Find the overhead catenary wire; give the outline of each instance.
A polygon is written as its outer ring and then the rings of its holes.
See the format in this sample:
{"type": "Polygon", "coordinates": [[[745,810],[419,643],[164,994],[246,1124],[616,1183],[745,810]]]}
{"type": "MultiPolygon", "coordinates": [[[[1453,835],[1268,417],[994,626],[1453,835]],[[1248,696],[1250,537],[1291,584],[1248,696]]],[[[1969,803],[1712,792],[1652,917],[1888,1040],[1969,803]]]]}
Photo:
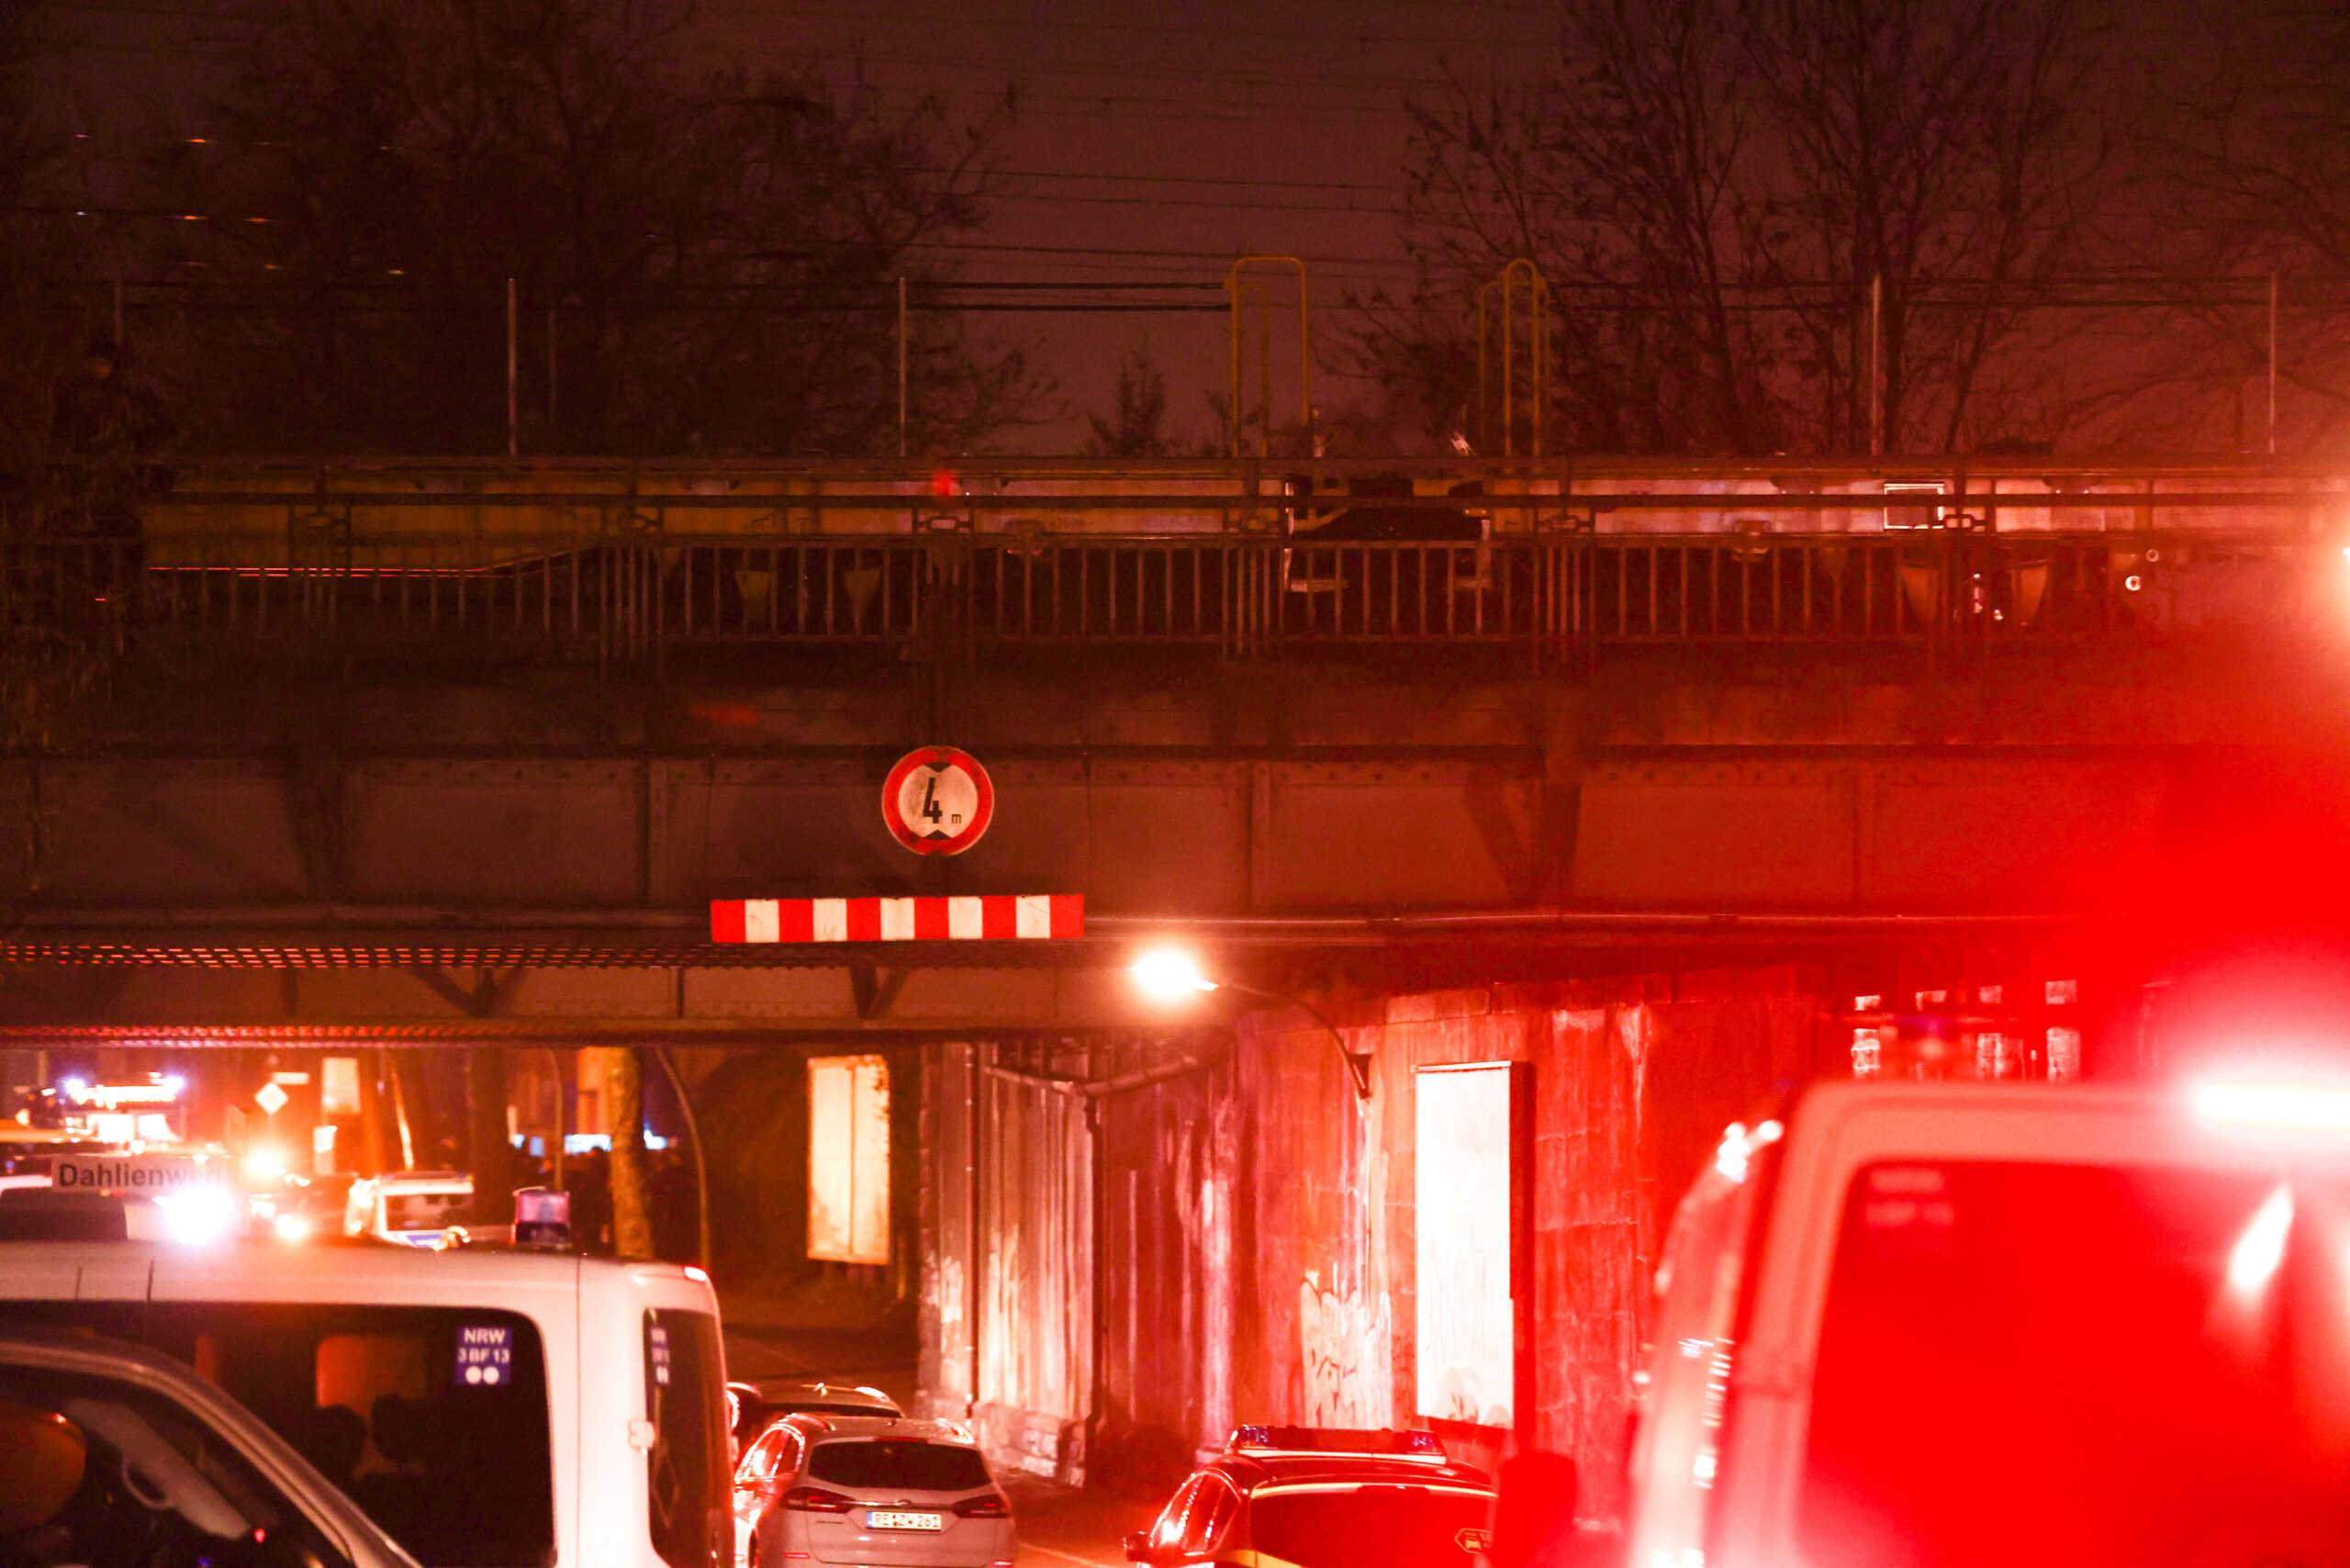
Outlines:
{"type": "MultiPolygon", "coordinates": [[[[1319,180],[1275,178],[1255,175],[1177,174],[1133,171],[1080,171],[984,166],[970,170],[928,165],[909,167],[907,172],[925,174],[973,174],[989,180],[1059,185],[1106,185],[1251,191],[1281,190],[1316,195],[1340,194],[1398,196],[1407,188],[1406,181],[1319,180]]],[[[283,132],[265,137],[241,137],[208,129],[202,134],[104,139],[103,155],[120,158],[151,157],[192,147],[244,151],[289,151],[302,144],[298,138],[283,132]]],[[[1125,198],[1091,195],[1051,199],[1183,206],[1247,207],[1245,202],[1194,203],[1157,198],[1125,198]]],[[[1394,207],[1319,207],[1308,204],[1262,203],[1271,210],[1370,212],[1392,216],[1394,207]]],[[[88,132],[52,132],[48,139],[61,148],[75,148],[97,139],[88,132]]],[[[980,200],[1001,199],[1001,192],[982,191],[980,200]]]]}
{"type": "MultiPolygon", "coordinates": [[[[1418,47],[1459,47],[1475,40],[1457,28],[1432,34],[1348,32],[1341,29],[1281,28],[1215,23],[1172,23],[1161,21],[1105,21],[1030,14],[1012,25],[1022,30],[1049,29],[1071,32],[1136,34],[1152,37],[1191,37],[1215,41],[1247,39],[1297,41],[1326,50],[1338,45],[1418,47]]],[[[869,26],[878,22],[901,27],[990,28],[1008,25],[980,18],[968,12],[900,12],[881,15],[872,10],[851,12],[825,11],[800,5],[761,6],[745,4],[735,6],[736,15],[778,14],[797,22],[846,22],[869,26]]],[[[1502,9],[1501,14],[1541,15],[1542,6],[1502,9]]]]}

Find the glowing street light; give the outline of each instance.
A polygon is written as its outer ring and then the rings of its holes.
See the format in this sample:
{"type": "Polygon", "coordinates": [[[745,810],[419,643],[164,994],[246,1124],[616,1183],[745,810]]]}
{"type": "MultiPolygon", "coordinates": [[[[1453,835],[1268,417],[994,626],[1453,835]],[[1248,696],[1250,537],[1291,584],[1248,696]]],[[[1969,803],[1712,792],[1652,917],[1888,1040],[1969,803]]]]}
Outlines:
{"type": "Polygon", "coordinates": [[[1197,958],[1188,950],[1173,946],[1146,949],[1127,969],[1138,989],[1153,1000],[1165,1003],[1180,1002],[1195,994],[1224,990],[1300,1009],[1322,1027],[1336,1047],[1359,1101],[1371,1098],[1370,1053],[1352,1050],[1337,1026],[1316,1008],[1304,999],[1236,981],[1211,980],[1203,970],[1197,958]]]}
{"type": "Polygon", "coordinates": [[[1169,946],[1147,950],[1130,966],[1129,971],[1141,990],[1152,999],[1168,1003],[1185,1000],[1191,993],[1213,991],[1220,987],[1203,975],[1194,956],[1183,949],[1169,946]]]}

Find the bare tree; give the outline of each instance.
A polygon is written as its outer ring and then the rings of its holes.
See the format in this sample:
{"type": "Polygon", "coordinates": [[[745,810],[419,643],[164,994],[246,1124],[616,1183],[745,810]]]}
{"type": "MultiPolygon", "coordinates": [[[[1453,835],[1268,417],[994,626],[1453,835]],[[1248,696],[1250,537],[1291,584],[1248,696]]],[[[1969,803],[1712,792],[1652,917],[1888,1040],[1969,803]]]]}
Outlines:
{"type": "MultiPolygon", "coordinates": [[[[190,299],[194,329],[220,337],[241,380],[219,389],[213,437],[437,450],[493,449],[505,442],[506,278],[522,304],[532,444],[566,450],[872,451],[895,433],[895,279],[936,276],[933,248],[979,223],[995,118],[961,127],[934,98],[890,108],[877,94],[832,95],[818,77],[693,79],[682,63],[683,0],[291,0],[229,96],[236,155],[164,173],[207,209],[249,218],[195,236],[211,277],[190,299]]],[[[926,443],[954,447],[1023,412],[1035,383],[1018,353],[967,341],[954,317],[925,312],[908,352],[917,426],[926,443]]]]}
{"type": "Polygon", "coordinates": [[[1431,409],[1475,401],[1475,346],[1460,329],[1472,289],[1517,255],[1537,261],[1555,290],[1555,435],[1570,444],[1634,450],[1853,451],[1871,439],[1870,355],[1877,357],[1884,440],[1894,448],[1944,450],[1975,439],[2034,283],[2078,262],[2094,230],[2109,158],[2082,86],[2106,43],[2079,0],[1574,0],[1562,16],[1559,66],[1516,93],[1489,96],[1463,84],[1416,111],[1414,180],[1404,233],[1421,269],[1409,299],[1370,301],[1364,358],[1396,382],[1417,381],[1431,409]]]}
{"type": "Polygon", "coordinates": [[[64,305],[75,285],[86,285],[90,246],[62,196],[62,137],[41,115],[36,78],[51,62],[52,19],[45,4],[0,6],[0,471],[23,472],[47,457],[53,389],[78,361],[74,315],[64,305]]]}
{"type": "Polygon", "coordinates": [[[2260,0],[2231,10],[2209,50],[2174,60],[2157,92],[2165,111],[2141,142],[2140,156],[2167,181],[2147,271],[2178,283],[2186,301],[2151,359],[2147,382],[2116,409],[2172,437],[2258,450],[2266,442],[2269,284],[2276,279],[2280,317],[2277,361],[2284,450],[2337,450],[2350,412],[2350,319],[2340,308],[2344,278],[2350,278],[2350,13],[2293,0],[2260,0]]]}
{"type": "Polygon", "coordinates": [[[1983,381],[2038,286],[2080,261],[2110,174],[2109,142],[2084,117],[2090,72],[2105,58],[2106,35],[2070,0],[2016,5],[1998,0],[1763,0],[1747,12],[1744,51],[1763,84],[1789,156],[1788,196],[1775,199],[1762,231],[1764,284],[1791,285],[1807,274],[1828,280],[1830,302],[1800,309],[1801,365],[1824,370],[1801,378],[1820,404],[1811,421],[1830,446],[1858,447],[1874,427],[1894,445],[1948,451],[1962,447],[1983,381]],[[1867,289],[1877,293],[1867,321],[1834,296],[1857,303],[1867,289]],[[1879,366],[1874,408],[1866,364],[1873,353],[1879,366]]]}
{"type": "Polygon", "coordinates": [[[1084,449],[1087,455],[1129,457],[1176,455],[1184,446],[1165,430],[1169,402],[1164,377],[1146,342],[1139,343],[1121,364],[1109,414],[1087,413],[1089,433],[1084,449]]]}
{"type": "MultiPolygon", "coordinates": [[[[0,6],[0,533],[47,546],[20,553],[14,566],[19,610],[0,622],[0,752],[53,751],[71,735],[115,671],[123,633],[122,556],[115,542],[88,538],[91,471],[74,468],[75,453],[52,449],[58,394],[82,363],[90,323],[82,308],[91,297],[94,242],[66,196],[65,135],[43,116],[37,78],[54,63],[55,19],[45,4],[0,6]]],[[[22,823],[28,884],[36,890],[42,879],[47,825],[39,804],[28,801],[22,823]]]]}
{"type": "Polygon", "coordinates": [[[1752,94],[1737,62],[1734,0],[1690,0],[1649,6],[1595,0],[1562,12],[1560,67],[1528,89],[1489,95],[1457,81],[1442,102],[1415,106],[1412,180],[1404,208],[1404,237],[1419,266],[1418,286],[1407,304],[1373,301],[1371,359],[1390,375],[1416,385],[1434,421],[1450,424],[1476,400],[1476,345],[1464,335],[1470,293],[1512,257],[1531,257],[1561,286],[1556,408],[1561,427],[1581,444],[1631,450],[1768,449],[1776,434],[1763,427],[1751,324],[1732,307],[1751,243],[1740,175],[1751,158],[1752,94]]]}

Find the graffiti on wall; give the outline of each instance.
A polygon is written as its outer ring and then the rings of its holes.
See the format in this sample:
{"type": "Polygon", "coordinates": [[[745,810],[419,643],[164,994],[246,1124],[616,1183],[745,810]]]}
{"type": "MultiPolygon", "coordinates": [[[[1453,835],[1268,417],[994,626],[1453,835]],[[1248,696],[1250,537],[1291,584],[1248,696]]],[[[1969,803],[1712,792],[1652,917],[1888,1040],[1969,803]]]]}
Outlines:
{"type": "Polygon", "coordinates": [[[1390,1380],[1389,1327],[1383,1303],[1367,1303],[1362,1296],[1324,1286],[1317,1271],[1306,1271],[1301,1284],[1299,1308],[1304,1406],[1296,1417],[1305,1425],[1349,1428],[1382,1428],[1393,1424],[1393,1397],[1390,1380]]]}

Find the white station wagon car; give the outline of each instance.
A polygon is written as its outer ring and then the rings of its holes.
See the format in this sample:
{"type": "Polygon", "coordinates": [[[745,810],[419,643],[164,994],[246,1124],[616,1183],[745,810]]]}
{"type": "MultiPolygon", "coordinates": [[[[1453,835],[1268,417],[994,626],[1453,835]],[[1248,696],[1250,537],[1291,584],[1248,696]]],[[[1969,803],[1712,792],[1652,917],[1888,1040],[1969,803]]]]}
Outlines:
{"type": "Polygon", "coordinates": [[[745,1448],[733,1484],[739,1568],[781,1568],[791,1562],[890,1565],[893,1568],[1013,1568],[1017,1544],[1013,1509],[968,1433],[948,1423],[915,1419],[798,1414],[775,1419],[745,1448]]]}

